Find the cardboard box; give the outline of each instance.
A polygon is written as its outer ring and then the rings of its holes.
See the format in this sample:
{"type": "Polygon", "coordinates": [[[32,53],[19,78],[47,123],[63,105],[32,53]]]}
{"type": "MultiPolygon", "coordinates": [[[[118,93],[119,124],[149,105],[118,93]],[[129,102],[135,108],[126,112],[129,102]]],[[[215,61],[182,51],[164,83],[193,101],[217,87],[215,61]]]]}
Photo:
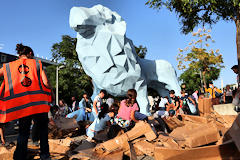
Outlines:
{"type": "Polygon", "coordinates": [[[99,154],[104,154],[102,153],[108,154],[115,151],[120,150],[126,151],[129,150],[129,146],[128,142],[140,137],[140,136],[145,135],[145,138],[149,141],[151,141],[155,139],[156,137],[156,135],[149,124],[145,122],[141,121],[137,122],[134,127],[129,131],[123,134],[105,142],[98,145],[95,149],[95,151],[99,154]]]}
{"type": "Polygon", "coordinates": [[[174,117],[163,118],[163,119],[167,125],[168,125],[169,129],[173,130],[178,127],[181,127],[185,125],[183,122],[178,119],[177,118],[176,116],[174,117]]]}
{"type": "Polygon", "coordinates": [[[154,144],[152,144],[148,142],[143,140],[144,141],[140,141],[136,143],[133,145],[135,149],[140,151],[147,155],[152,156],[153,156],[154,152],[154,146],[155,148],[154,144]]]}
{"type": "Polygon", "coordinates": [[[155,147],[154,154],[154,159],[157,160],[212,160],[235,159],[239,159],[240,155],[240,153],[237,149],[233,142],[229,142],[221,145],[216,145],[201,147],[189,149],[171,149],[160,147],[155,147]]]}
{"type": "Polygon", "coordinates": [[[183,127],[177,128],[169,135],[171,136],[177,141],[185,141],[184,144],[186,147],[190,147],[191,148],[200,146],[208,144],[213,142],[217,142],[220,138],[219,132],[215,124],[211,123],[207,124],[203,124],[198,126],[186,126],[186,125],[183,127]]]}
{"type": "Polygon", "coordinates": [[[203,99],[199,99],[198,102],[198,107],[200,114],[200,116],[203,116],[211,113],[211,110],[213,106],[212,101],[212,99],[210,98],[205,98],[203,99]]]}
{"type": "Polygon", "coordinates": [[[198,116],[186,115],[181,115],[185,124],[186,120],[187,122],[198,123],[202,123],[200,124],[204,123],[205,123],[205,124],[209,122],[207,118],[205,117],[198,116]]]}

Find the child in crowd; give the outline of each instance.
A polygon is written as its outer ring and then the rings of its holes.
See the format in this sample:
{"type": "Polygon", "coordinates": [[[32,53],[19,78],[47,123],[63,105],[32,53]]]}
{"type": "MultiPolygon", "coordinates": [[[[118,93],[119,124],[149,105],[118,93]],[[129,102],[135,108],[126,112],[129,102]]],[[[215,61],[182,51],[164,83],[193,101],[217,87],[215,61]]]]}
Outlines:
{"type": "Polygon", "coordinates": [[[98,116],[94,121],[87,129],[86,133],[88,137],[87,140],[87,141],[91,141],[92,139],[97,133],[98,132],[102,130],[106,127],[108,121],[116,115],[119,108],[117,104],[113,103],[111,107],[110,107],[105,103],[101,105],[101,110],[98,115],[98,116]]]}
{"type": "Polygon", "coordinates": [[[101,109],[100,107],[103,103],[103,99],[107,94],[106,90],[101,90],[99,94],[94,98],[93,105],[93,110],[92,111],[94,118],[97,118],[98,113],[102,110],[101,109]]]}
{"type": "Polygon", "coordinates": [[[135,112],[139,111],[139,108],[136,100],[137,96],[137,93],[135,89],[129,89],[127,93],[127,99],[121,101],[120,106],[118,113],[115,117],[113,121],[112,120],[112,124],[116,124],[120,126],[122,128],[126,128],[130,126],[130,122],[132,121],[137,122],[139,121],[135,118],[135,112]]]}

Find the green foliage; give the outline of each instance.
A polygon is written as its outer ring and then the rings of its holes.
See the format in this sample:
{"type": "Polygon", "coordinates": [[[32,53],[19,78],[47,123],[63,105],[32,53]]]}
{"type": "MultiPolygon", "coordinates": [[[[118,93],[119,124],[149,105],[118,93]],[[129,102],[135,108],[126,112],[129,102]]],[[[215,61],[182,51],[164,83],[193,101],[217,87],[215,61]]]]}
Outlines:
{"type": "Polygon", "coordinates": [[[145,57],[147,53],[147,48],[142,46],[143,45],[139,45],[139,47],[134,46],[137,54],[140,58],[145,58],[145,57]]]}
{"type": "MultiPolygon", "coordinates": [[[[71,96],[76,96],[80,98],[84,92],[86,92],[90,94],[92,94],[92,87],[91,78],[85,74],[84,70],[83,70],[75,49],[77,40],[67,35],[63,35],[62,37],[62,41],[58,43],[53,44],[52,49],[52,56],[53,60],[58,62],[60,67],[61,66],[65,66],[60,69],[59,70],[59,99],[64,99],[66,102],[71,103],[71,96]]],[[[46,71],[50,81],[53,86],[54,90],[56,86],[56,66],[49,66],[46,71]]]]}
{"type": "Polygon", "coordinates": [[[178,69],[180,70],[184,70],[184,72],[180,77],[181,80],[189,86],[191,90],[196,88],[195,84],[192,84],[195,82],[197,86],[202,86],[201,83],[200,79],[201,77],[204,84],[205,85],[211,81],[216,80],[219,76],[221,68],[223,68],[223,59],[221,54],[219,54],[219,49],[215,50],[211,49],[209,49],[210,45],[209,41],[214,42],[210,34],[210,30],[202,29],[204,30],[200,29],[196,32],[192,34],[195,39],[190,42],[188,46],[184,49],[179,49],[179,53],[177,57],[178,65],[178,69]],[[190,85],[193,85],[191,89],[190,85]]]}
{"type": "Polygon", "coordinates": [[[220,20],[231,21],[235,21],[236,24],[239,19],[239,15],[240,1],[238,0],[147,0],[149,1],[145,4],[148,5],[152,8],[156,9],[160,9],[164,6],[171,11],[177,12],[176,13],[178,17],[181,22],[182,26],[181,30],[184,34],[191,32],[194,28],[200,24],[210,24],[210,25],[214,24],[220,20]]]}
{"type": "MultiPolygon", "coordinates": [[[[186,84],[186,91],[193,93],[194,91],[199,90],[200,90],[202,84],[201,83],[201,78],[199,70],[196,70],[192,68],[189,68],[183,72],[179,77],[182,82],[186,84]]],[[[206,82],[207,83],[211,82],[212,81],[218,79],[220,73],[220,69],[214,68],[213,67],[210,71],[205,74],[206,82]]]]}

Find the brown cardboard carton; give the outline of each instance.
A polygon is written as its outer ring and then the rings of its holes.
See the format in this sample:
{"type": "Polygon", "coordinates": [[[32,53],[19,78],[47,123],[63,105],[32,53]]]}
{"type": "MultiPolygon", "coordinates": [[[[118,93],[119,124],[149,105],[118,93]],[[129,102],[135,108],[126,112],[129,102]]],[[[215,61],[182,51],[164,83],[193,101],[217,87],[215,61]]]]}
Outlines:
{"type": "Polygon", "coordinates": [[[156,135],[149,124],[145,122],[141,121],[139,121],[139,122],[135,124],[135,125],[130,131],[126,132],[126,133],[129,138],[129,140],[133,140],[143,135],[145,135],[145,136],[148,141],[152,141],[153,140],[157,137],[156,135]]]}
{"type": "Polygon", "coordinates": [[[71,156],[69,159],[72,160],[80,159],[81,160],[88,160],[92,159],[91,160],[99,158],[98,157],[94,155],[94,153],[93,149],[87,149],[79,151],[79,153],[71,156]]]}
{"type": "Polygon", "coordinates": [[[229,134],[232,138],[239,151],[240,151],[240,114],[238,114],[237,118],[236,118],[231,127],[228,131],[229,134]]]}
{"type": "Polygon", "coordinates": [[[140,141],[134,144],[134,148],[135,148],[140,151],[147,155],[152,156],[153,156],[154,150],[155,145],[154,147],[154,145],[144,140],[145,141],[140,141]]]}
{"type": "Polygon", "coordinates": [[[157,160],[220,160],[227,159],[225,160],[232,159],[239,159],[240,155],[240,153],[237,149],[233,142],[229,142],[221,145],[214,145],[210,146],[202,147],[187,149],[171,149],[160,147],[155,147],[154,154],[154,159],[157,160]]]}
{"type": "MultiPolygon", "coordinates": [[[[178,143],[171,137],[169,136],[161,135],[161,133],[158,137],[157,142],[156,141],[155,145],[160,146],[166,147],[167,148],[178,149],[179,147],[178,143]]],[[[184,138],[183,140],[185,140],[184,138]]]]}
{"type": "Polygon", "coordinates": [[[200,116],[204,116],[205,115],[210,114],[212,106],[213,106],[212,101],[212,99],[210,98],[206,98],[202,99],[199,99],[198,102],[198,107],[200,114],[200,116]]]}
{"type": "Polygon", "coordinates": [[[217,120],[215,120],[221,123],[228,129],[231,127],[237,116],[235,115],[218,115],[216,116],[217,120]]]}
{"type": "Polygon", "coordinates": [[[149,124],[142,121],[137,122],[134,127],[129,131],[123,134],[105,142],[98,145],[95,149],[95,151],[99,154],[104,154],[102,153],[108,154],[114,151],[121,150],[125,151],[129,150],[129,146],[128,141],[131,141],[143,135],[145,135],[146,139],[149,141],[151,141],[156,138],[156,135],[152,129],[149,124]]]}
{"type": "Polygon", "coordinates": [[[13,158],[13,154],[16,148],[17,147],[12,147],[11,149],[7,149],[6,147],[1,146],[0,149],[0,159],[3,160],[12,160],[13,158]]]}
{"type": "Polygon", "coordinates": [[[49,143],[49,151],[52,153],[58,153],[61,154],[59,153],[64,154],[71,148],[68,146],[66,146],[59,144],[59,140],[53,141],[55,140],[50,140],[49,143]]]}
{"type": "Polygon", "coordinates": [[[211,123],[207,124],[203,124],[198,126],[193,126],[191,129],[191,126],[186,126],[175,129],[170,135],[171,136],[177,141],[181,141],[185,140],[184,145],[191,148],[200,146],[208,144],[214,142],[218,141],[220,138],[220,136],[217,128],[215,124],[211,123]]]}
{"type": "Polygon", "coordinates": [[[185,122],[200,123],[205,123],[205,124],[209,122],[207,118],[205,117],[198,116],[186,115],[181,115],[185,124],[185,122]]]}
{"type": "Polygon", "coordinates": [[[178,120],[176,116],[172,117],[164,118],[163,119],[168,126],[170,130],[171,129],[172,130],[178,127],[184,126],[185,124],[181,121],[179,119],[178,120]]]}

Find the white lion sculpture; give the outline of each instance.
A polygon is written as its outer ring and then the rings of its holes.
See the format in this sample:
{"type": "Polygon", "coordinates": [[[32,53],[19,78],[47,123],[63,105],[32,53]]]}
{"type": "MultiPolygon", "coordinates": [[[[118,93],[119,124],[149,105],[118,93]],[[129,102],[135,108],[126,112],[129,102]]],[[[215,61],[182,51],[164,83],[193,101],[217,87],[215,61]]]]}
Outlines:
{"type": "Polygon", "coordinates": [[[175,90],[176,94],[179,95],[180,90],[175,71],[171,64],[163,60],[151,61],[153,60],[140,59],[137,55],[132,41],[126,37],[126,22],[122,19],[120,15],[101,5],[97,5],[91,8],[77,7],[73,7],[70,12],[70,25],[77,33],[77,44],[76,49],[80,61],[86,73],[92,78],[94,86],[94,93],[96,94],[97,90],[104,89],[113,96],[124,96],[128,89],[135,88],[138,94],[137,99],[141,112],[146,114],[149,113],[149,105],[147,97],[147,88],[154,88],[161,96],[168,96],[168,90],[175,90]]]}

